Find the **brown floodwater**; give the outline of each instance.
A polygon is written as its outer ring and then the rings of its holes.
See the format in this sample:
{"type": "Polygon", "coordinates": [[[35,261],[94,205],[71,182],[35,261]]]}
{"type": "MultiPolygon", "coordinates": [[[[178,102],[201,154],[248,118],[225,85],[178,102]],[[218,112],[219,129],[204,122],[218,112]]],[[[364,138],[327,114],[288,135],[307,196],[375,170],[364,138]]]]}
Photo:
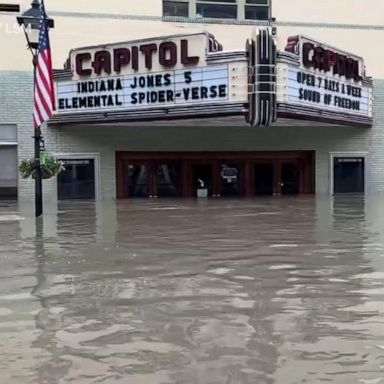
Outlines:
{"type": "Polygon", "coordinates": [[[332,199],[309,197],[248,200],[168,201],[68,202],[45,206],[45,218],[34,223],[33,204],[22,206],[0,203],[0,382],[10,384],[64,384],[68,383],[145,384],[197,383],[208,384],[250,383],[254,384],[339,383],[384,384],[384,195],[369,198],[347,197],[332,199]]]}

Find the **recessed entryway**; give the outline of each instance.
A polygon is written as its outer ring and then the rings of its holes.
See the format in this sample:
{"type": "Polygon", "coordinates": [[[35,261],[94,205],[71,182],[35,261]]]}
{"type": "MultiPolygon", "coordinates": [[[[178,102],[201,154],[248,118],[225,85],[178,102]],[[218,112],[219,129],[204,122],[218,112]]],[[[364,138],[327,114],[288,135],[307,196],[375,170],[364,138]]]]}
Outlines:
{"type": "Polygon", "coordinates": [[[262,195],[289,195],[309,193],[314,193],[314,163],[315,155],[313,151],[281,152],[186,152],[180,153],[116,152],[116,172],[117,198],[190,197],[196,197],[200,196],[228,198],[247,197],[262,195]]]}

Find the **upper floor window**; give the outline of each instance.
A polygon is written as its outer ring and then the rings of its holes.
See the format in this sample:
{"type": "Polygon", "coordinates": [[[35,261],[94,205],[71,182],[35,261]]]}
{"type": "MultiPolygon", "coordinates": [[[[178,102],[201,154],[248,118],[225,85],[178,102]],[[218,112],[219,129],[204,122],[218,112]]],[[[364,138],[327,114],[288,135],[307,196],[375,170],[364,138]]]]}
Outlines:
{"type": "Polygon", "coordinates": [[[270,0],[246,0],[245,7],[245,19],[258,20],[268,20],[270,17],[270,0]]]}
{"type": "Polygon", "coordinates": [[[188,17],[189,15],[189,5],[188,1],[172,1],[164,0],[163,3],[163,16],[169,16],[188,17]]]}
{"type": "Polygon", "coordinates": [[[1,3],[0,4],[0,12],[15,13],[19,13],[20,11],[20,6],[19,4],[1,3]]]}
{"type": "Polygon", "coordinates": [[[197,0],[196,7],[196,17],[211,18],[237,19],[237,0],[197,0]]]}
{"type": "Polygon", "coordinates": [[[194,18],[209,18],[226,19],[249,20],[270,20],[271,16],[271,0],[163,0],[163,16],[174,16],[194,18]]]}

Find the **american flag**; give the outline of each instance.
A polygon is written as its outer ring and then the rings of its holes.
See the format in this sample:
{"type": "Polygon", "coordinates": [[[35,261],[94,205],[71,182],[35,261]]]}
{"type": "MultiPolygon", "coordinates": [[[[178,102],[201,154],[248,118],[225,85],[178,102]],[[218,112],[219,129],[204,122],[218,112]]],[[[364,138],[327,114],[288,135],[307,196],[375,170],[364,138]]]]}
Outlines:
{"type": "Polygon", "coordinates": [[[39,39],[37,56],[36,61],[36,70],[34,86],[34,110],[33,117],[35,130],[39,127],[52,116],[53,110],[55,109],[54,102],[54,94],[52,64],[50,44],[49,40],[47,16],[45,12],[44,1],[41,1],[41,16],[39,30],[39,39]]]}

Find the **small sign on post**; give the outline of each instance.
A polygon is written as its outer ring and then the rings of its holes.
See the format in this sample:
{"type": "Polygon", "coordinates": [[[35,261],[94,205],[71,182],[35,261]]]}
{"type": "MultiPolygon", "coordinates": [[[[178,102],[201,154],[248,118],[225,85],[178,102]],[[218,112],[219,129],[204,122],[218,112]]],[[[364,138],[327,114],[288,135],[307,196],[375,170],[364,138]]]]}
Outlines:
{"type": "Polygon", "coordinates": [[[40,166],[45,165],[46,165],[46,157],[45,144],[43,139],[41,139],[40,142],[40,152],[39,156],[40,166]]]}

